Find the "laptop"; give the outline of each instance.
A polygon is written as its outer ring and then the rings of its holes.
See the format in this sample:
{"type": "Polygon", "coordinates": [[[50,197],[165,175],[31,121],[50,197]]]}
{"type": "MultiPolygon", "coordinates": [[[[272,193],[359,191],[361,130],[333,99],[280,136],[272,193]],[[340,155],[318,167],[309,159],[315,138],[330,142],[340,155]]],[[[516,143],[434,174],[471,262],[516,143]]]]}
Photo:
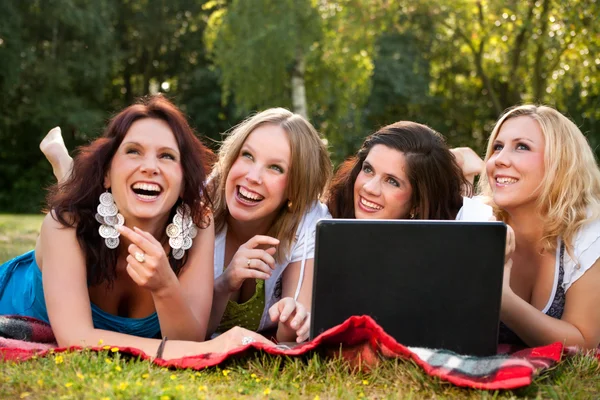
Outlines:
{"type": "Polygon", "coordinates": [[[337,325],[354,315],[369,315],[398,342],[407,346],[447,349],[460,354],[483,356],[496,354],[505,251],[506,227],[503,222],[483,222],[412,220],[372,220],[335,219],[319,221],[317,225],[310,338],[314,338],[324,331],[337,325]]]}

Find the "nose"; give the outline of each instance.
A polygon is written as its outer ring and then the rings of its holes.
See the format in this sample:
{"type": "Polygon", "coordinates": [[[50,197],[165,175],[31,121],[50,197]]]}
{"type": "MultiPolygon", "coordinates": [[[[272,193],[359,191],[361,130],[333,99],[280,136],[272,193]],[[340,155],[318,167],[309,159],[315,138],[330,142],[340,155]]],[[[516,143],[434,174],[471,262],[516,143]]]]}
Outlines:
{"type": "Polygon", "coordinates": [[[141,172],[152,175],[155,175],[159,173],[158,163],[155,157],[151,156],[146,156],[142,161],[141,167],[140,168],[141,172]]]}
{"type": "Polygon", "coordinates": [[[510,156],[510,152],[508,146],[505,146],[503,149],[494,156],[494,162],[495,166],[509,166],[511,162],[510,156]]]}
{"type": "Polygon", "coordinates": [[[380,180],[376,177],[372,177],[364,184],[363,189],[366,192],[374,196],[379,196],[381,193],[381,189],[380,180]]]}
{"type": "Polygon", "coordinates": [[[246,180],[252,183],[258,184],[262,184],[262,167],[255,163],[251,166],[250,166],[245,178],[246,178],[246,180]]]}

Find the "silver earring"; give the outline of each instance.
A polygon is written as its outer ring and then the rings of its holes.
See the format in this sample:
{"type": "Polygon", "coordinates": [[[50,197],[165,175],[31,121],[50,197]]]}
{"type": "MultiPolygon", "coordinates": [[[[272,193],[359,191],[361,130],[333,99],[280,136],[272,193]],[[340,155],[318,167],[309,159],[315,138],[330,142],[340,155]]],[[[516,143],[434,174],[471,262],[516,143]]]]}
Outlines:
{"type": "Polygon", "coordinates": [[[178,260],[183,258],[185,251],[192,247],[192,240],[197,236],[197,227],[193,222],[191,215],[191,210],[189,206],[185,204],[182,204],[177,207],[176,214],[174,215],[173,222],[167,226],[166,233],[169,238],[169,244],[172,249],[172,254],[174,258],[178,260]]]}
{"type": "Polygon", "coordinates": [[[108,248],[113,249],[117,248],[120,242],[119,238],[120,234],[114,226],[122,226],[124,223],[124,217],[119,213],[112,194],[108,190],[99,196],[100,203],[97,208],[97,213],[95,216],[96,220],[100,223],[99,232],[100,236],[105,239],[105,243],[108,248]]]}
{"type": "Polygon", "coordinates": [[[415,212],[413,211],[411,211],[410,216],[409,214],[410,219],[414,219],[415,217],[415,212]]]}

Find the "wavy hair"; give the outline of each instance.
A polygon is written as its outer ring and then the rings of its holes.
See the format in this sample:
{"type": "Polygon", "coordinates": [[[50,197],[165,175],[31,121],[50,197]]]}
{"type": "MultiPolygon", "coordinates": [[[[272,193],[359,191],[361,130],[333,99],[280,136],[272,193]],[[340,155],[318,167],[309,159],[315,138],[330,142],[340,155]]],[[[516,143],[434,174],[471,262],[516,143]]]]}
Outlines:
{"type": "MultiPolygon", "coordinates": [[[[210,212],[211,200],[205,187],[205,182],[213,155],[195,135],[181,111],[163,96],[157,95],[140,99],[137,104],[131,105],[112,118],[102,136],[86,146],[80,148],[78,154],[75,158],[72,171],[68,179],[51,187],[47,199],[47,206],[55,219],[65,227],[75,227],[77,240],[85,255],[88,284],[93,285],[105,282],[112,284],[116,275],[117,251],[106,247],[98,231],[98,223],[95,219],[96,210],[99,203],[99,197],[105,190],[103,183],[112,161],[114,155],[134,122],[146,118],[162,120],[167,123],[173,133],[179,148],[183,177],[183,189],[181,197],[171,209],[170,220],[174,215],[177,206],[182,202],[190,206],[193,221],[201,228],[206,228],[210,223],[210,212]]],[[[169,254],[169,263],[177,275],[187,260],[187,254],[182,260],[176,260],[169,254]]],[[[165,242],[166,235],[162,238],[156,238],[165,242]]]]}
{"type": "MultiPolygon", "coordinates": [[[[570,255],[572,255],[575,236],[580,227],[589,221],[600,217],[600,171],[591,148],[582,132],[570,119],[551,107],[540,105],[520,105],[507,110],[498,120],[489,138],[485,159],[486,163],[494,152],[493,144],[503,125],[507,120],[523,116],[531,118],[539,124],[545,141],[544,154],[544,178],[539,187],[540,191],[537,200],[538,211],[543,218],[544,224],[542,243],[544,250],[552,250],[556,248],[557,238],[561,236],[570,255]]],[[[508,221],[508,214],[493,202],[493,193],[487,175],[483,174],[479,182],[478,189],[488,203],[493,206],[496,216],[503,221],[508,221]]]]}
{"type": "Polygon", "coordinates": [[[295,114],[284,108],[271,108],[251,116],[232,129],[223,142],[218,154],[218,160],[212,173],[210,186],[214,203],[215,230],[219,233],[224,227],[229,213],[226,200],[225,188],[227,177],[232,166],[239,156],[240,151],[248,136],[260,126],[269,125],[279,126],[287,133],[290,144],[291,162],[286,191],[286,197],[292,201],[292,209],[284,205],[279,209],[272,225],[267,234],[280,240],[279,250],[276,255],[277,260],[281,260],[283,256],[289,251],[302,217],[324,192],[326,185],[332,174],[332,166],[327,149],[321,137],[312,125],[301,115],[295,114]]]}
{"type": "Polygon", "coordinates": [[[345,161],[338,169],[331,183],[327,203],[333,218],[355,218],[354,203],[354,184],[371,149],[377,145],[383,145],[389,148],[404,153],[407,167],[406,173],[412,188],[411,206],[416,212],[415,219],[431,219],[450,220],[455,218],[463,203],[462,196],[463,191],[470,197],[473,187],[464,177],[461,169],[458,165],[454,156],[450,151],[442,135],[425,125],[408,121],[400,121],[384,127],[366,138],[356,155],[345,161]]]}

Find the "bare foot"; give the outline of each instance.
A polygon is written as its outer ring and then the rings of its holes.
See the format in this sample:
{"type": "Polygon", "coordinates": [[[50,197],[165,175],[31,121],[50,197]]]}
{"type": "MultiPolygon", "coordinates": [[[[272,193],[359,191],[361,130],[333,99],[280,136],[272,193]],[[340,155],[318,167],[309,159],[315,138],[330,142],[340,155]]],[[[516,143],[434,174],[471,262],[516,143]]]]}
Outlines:
{"type": "Polygon", "coordinates": [[[52,166],[54,174],[58,182],[61,182],[67,178],[70,174],[73,161],[69,154],[62,137],[60,127],[56,127],[51,129],[39,145],[40,149],[44,154],[52,166]]]}

